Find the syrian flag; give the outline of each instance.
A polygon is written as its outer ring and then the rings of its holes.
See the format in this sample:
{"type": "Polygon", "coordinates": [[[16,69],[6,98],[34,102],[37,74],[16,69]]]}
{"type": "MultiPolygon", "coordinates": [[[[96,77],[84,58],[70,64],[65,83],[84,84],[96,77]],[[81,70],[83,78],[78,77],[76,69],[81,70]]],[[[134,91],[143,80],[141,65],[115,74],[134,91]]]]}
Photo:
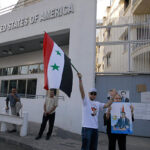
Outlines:
{"type": "Polygon", "coordinates": [[[73,75],[71,66],[71,62],[69,58],[65,55],[61,48],[52,40],[46,32],[45,32],[43,44],[43,48],[44,66],[44,89],[48,90],[49,89],[53,88],[55,89],[59,89],[66,93],[70,98],[72,90],[73,75]]]}

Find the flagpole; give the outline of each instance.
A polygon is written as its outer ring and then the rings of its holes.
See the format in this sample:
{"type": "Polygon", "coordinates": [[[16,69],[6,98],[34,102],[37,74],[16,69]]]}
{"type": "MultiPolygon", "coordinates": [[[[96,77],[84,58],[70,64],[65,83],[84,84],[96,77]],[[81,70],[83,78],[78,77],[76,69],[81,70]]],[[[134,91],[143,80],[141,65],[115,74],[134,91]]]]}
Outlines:
{"type": "Polygon", "coordinates": [[[72,63],[71,64],[71,65],[77,73],[79,73],[77,69],[76,69],[72,63]]]}

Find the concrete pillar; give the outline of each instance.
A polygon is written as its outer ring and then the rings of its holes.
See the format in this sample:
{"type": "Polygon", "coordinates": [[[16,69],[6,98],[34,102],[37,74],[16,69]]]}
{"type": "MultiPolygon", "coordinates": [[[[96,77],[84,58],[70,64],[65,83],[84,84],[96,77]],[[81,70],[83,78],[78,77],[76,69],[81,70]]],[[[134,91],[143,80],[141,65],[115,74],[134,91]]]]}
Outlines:
{"type": "Polygon", "coordinates": [[[28,113],[27,112],[23,112],[23,125],[21,127],[20,132],[20,136],[26,136],[27,135],[28,123],[28,113]]]}

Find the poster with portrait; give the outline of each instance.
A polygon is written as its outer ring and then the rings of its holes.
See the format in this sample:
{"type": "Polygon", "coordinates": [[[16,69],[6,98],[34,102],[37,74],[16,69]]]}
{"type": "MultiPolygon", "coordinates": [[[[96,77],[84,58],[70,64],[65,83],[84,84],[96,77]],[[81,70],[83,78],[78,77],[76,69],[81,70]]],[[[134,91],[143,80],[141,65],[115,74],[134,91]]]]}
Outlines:
{"type": "Polygon", "coordinates": [[[129,102],[129,91],[127,90],[118,90],[118,94],[120,95],[122,99],[120,100],[123,102],[129,102]]]}
{"type": "Polygon", "coordinates": [[[132,125],[131,110],[130,105],[132,104],[128,103],[120,102],[115,102],[112,104],[111,115],[111,133],[122,134],[132,134],[133,130],[132,129],[132,125]]]}

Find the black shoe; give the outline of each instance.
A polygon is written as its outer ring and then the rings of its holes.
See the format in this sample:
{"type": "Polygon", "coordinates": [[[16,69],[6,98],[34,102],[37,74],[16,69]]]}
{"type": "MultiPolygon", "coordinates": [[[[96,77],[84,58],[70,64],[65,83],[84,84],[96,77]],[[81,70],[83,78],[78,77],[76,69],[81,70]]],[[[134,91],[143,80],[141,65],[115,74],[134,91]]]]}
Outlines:
{"type": "Polygon", "coordinates": [[[18,130],[14,129],[7,132],[11,133],[16,132],[18,130]]]}
{"type": "Polygon", "coordinates": [[[17,112],[17,116],[20,116],[19,112],[18,114],[17,112]]]}
{"type": "Polygon", "coordinates": [[[46,137],[46,140],[49,140],[50,138],[50,136],[48,134],[46,137]]]}
{"type": "Polygon", "coordinates": [[[36,140],[38,140],[42,137],[38,135],[35,139],[36,140]]]}

